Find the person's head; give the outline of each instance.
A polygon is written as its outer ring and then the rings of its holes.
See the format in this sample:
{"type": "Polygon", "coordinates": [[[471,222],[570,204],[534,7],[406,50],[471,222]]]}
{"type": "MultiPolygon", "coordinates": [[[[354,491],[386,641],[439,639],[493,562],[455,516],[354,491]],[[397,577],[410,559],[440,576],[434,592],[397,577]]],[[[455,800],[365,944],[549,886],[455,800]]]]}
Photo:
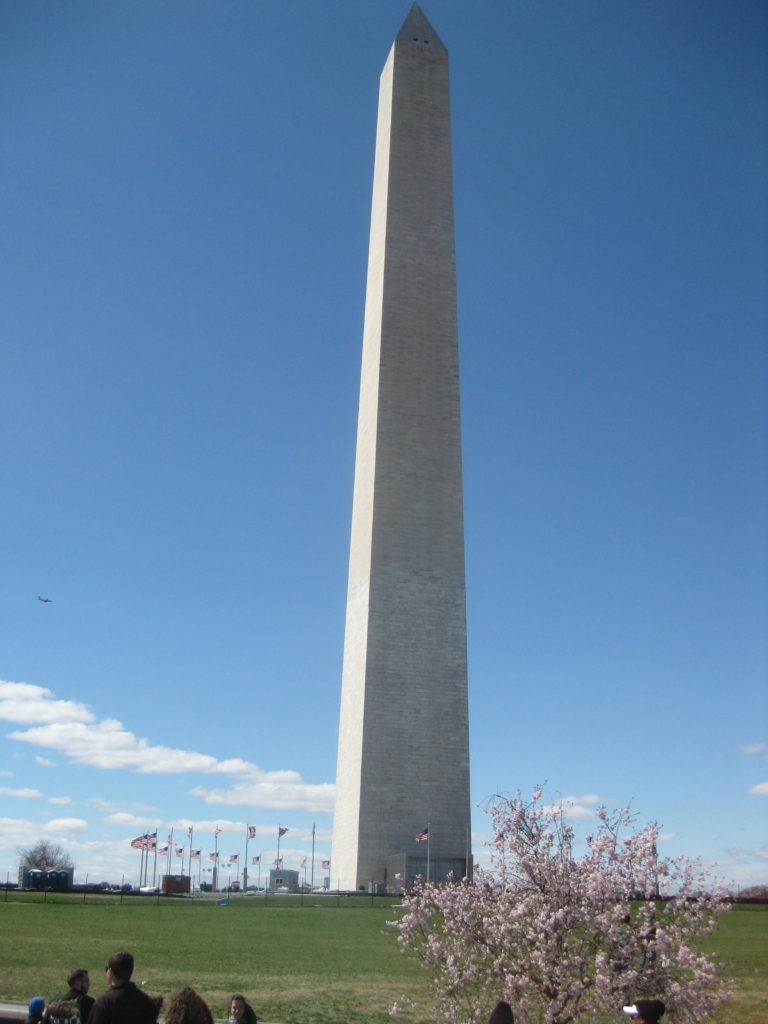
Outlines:
{"type": "Polygon", "coordinates": [[[44,998],[40,996],[36,996],[29,1001],[28,1012],[30,1016],[40,1017],[43,1015],[45,1008],[45,1002],[44,998]]]}
{"type": "Polygon", "coordinates": [[[213,1019],[209,1008],[200,995],[192,987],[185,986],[172,994],[165,1017],[165,1024],[213,1024],[213,1019]]]}
{"type": "Polygon", "coordinates": [[[237,1020],[242,1020],[245,1016],[247,1003],[243,995],[236,994],[231,997],[230,1006],[230,1016],[237,1020]]]}
{"type": "Polygon", "coordinates": [[[509,1003],[505,1001],[499,1001],[491,1014],[489,1020],[489,1024],[514,1024],[513,1012],[509,1003]]]}
{"type": "Polygon", "coordinates": [[[107,963],[106,969],[110,983],[123,982],[130,980],[134,967],[134,959],[131,953],[123,951],[112,954],[107,963]]]}
{"type": "Polygon", "coordinates": [[[73,971],[68,975],[67,980],[69,988],[87,994],[90,984],[89,973],[87,969],[81,968],[73,971]]]}
{"type": "Polygon", "coordinates": [[[237,1021],[241,1021],[245,1024],[256,1024],[257,1020],[256,1016],[252,1008],[243,995],[236,994],[231,997],[230,1006],[230,1016],[237,1021]]]}
{"type": "Polygon", "coordinates": [[[623,1012],[628,1015],[631,1020],[635,1020],[644,1024],[658,1024],[665,1011],[665,1005],[660,999],[640,999],[628,1006],[623,1007],[623,1012]]]}

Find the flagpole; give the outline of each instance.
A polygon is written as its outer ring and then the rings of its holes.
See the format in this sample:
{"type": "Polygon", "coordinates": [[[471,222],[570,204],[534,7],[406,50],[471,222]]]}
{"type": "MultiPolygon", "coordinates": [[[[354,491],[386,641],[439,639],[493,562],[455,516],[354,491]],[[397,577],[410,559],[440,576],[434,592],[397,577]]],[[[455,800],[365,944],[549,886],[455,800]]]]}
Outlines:
{"type": "Polygon", "coordinates": [[[278,825],[277,848],[277,854],[275,867],[279,869],[280,867],[280,842],[282,830],[280,825],[278,825]]]}
{"type": "Polygon", "coordinates": [[[245,845],[245,853],[243,871],[243,892],[247,891],[248,861],[248,851],[249,829],[248,825],[246,822],[245,845]]]}
{"type": "Polygon", "coordinates": [[[172,866],[172,855],[174,851],[173,837],[174,829],[172,825],[170,834],[168,837],[168,843],[166,863],[166,874],[171,875],[172,873],[170,869],[172,866]]]}
{"type": "MultiPolygon", "coordinates": [[[[193,826],[189,826],[188,830],[189,848],[189,856],[188,860],[190,881],[192,888],[192,869],[191,862],[192,858],[193,838],[193,826]]],[[[182,874],[183,872],[183,861],[182,863],[182,874]]]]}
{"type": "Polygon", "coordinates": [[[427,884],[430,880],[430,851],[431,829],[430,823],[428,821],[427,832],[427,884]]]}
{"type": "MultiPolygon", "coordinates": [[[[157,835],[159,830],[159,826],[155,831],[154,840],[154,848],[153,871],[153,882],[152,884],[154,889],[156,884],[157,866],[157,835]]],[[[147,867],[148,870],[148,864],[147,867]]]]}
{"type": "Polygon", "coordinates": [[[314,891],[314,872],[315,850],[315,835],[316,829],[315,824],[313,824],[312,833],[312,849],[311,872],[311,891],[314,891]]]}
{"type": "Polygon", "coordinates": [[[215,827],[214,837],[215,843],[215,851],[214,864],[212,880],[213,880],[213,891],[217,892],[218,874],[218,838],[219,830],[218,823],[215,827]]]}

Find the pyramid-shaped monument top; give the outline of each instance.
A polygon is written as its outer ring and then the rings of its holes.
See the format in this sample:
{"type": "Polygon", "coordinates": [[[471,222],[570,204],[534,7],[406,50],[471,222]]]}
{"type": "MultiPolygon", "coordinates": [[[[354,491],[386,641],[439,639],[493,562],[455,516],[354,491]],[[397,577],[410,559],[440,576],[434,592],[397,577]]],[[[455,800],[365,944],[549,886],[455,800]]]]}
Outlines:
{"type": "Polygon", "coordinates": [[[442,50],[446,49],[437,34],[417,3],[414,3],[397,36],[395,41],[399,43],[403,42],[418,43],[423,46],[442,50]]]}

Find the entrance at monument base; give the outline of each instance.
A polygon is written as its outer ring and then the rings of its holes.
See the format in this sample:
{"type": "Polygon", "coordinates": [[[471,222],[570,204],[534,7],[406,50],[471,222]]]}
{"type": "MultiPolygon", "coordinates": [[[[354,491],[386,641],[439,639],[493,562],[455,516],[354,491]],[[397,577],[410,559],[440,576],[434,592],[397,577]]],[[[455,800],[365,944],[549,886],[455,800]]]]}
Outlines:
{"type": "Polygon", "coordinates": [[[403,853],[387,857],[386,868],[386,879],[384,890],[390,894],[396,894],[411,889],[419,876],[432,882],[461,881],[467,874],[466,866],[469,858],[465,856],[446,857],[442,856],[430,857],[428,862],[427,856],[416,856],[403,853]]]}

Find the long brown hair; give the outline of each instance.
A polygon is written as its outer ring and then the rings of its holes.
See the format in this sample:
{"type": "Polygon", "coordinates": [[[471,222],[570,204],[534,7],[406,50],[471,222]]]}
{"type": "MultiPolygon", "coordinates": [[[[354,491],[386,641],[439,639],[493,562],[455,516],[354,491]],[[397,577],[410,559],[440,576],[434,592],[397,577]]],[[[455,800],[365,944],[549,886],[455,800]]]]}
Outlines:
{"type": "Polygon", "coordinates": [[[202,998],[193,988],[186,986],[179,989],[172,994],[165,1017],[165,1024],[213,1024],[213,1019],[210,1009],[202,998]]]}
{"type": "Polygon", "coordinates": [[[241,1021],[245,1024],[257,1024],[257,1017],[252,1007],[242,994],[233,994],[230,999],[230,1013],[231,1011],[231,1003],[236,1000],[242,1002],[244,1007],[244,1013],[241,1021]]]}

